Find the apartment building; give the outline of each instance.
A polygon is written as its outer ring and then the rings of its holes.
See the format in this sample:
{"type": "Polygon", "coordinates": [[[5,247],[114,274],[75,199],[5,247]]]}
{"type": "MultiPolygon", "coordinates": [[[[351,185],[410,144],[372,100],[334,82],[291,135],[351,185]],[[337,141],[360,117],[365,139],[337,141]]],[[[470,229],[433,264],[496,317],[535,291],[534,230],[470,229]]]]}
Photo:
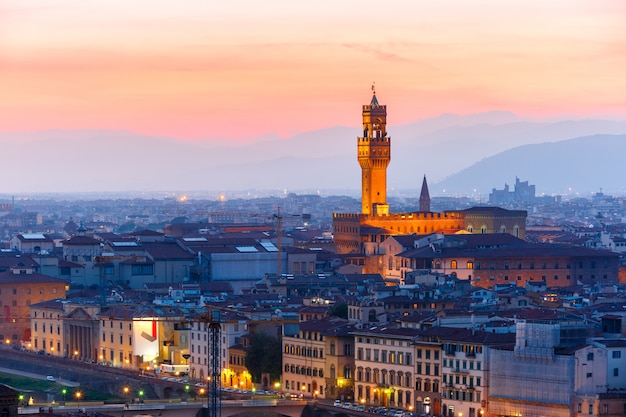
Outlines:
{"type": "Polygon", "coordinates": [[[433,327],[425,330],[421,335],[420,339],[428,342],[441,344],[441,415],[448,417],[477,417],[484,414],[489,391],[489,356],[491,347],[513,346],[516,335],[492,333],[462,328],[433,327]]]}
{"type": "Polygon", "coordinates": [[[325,376],[327,347],[325,333],[334,326],[346,325],[346,320],[337,318],[326,317],[319,319],[300,322],[298,332],[292,335],[283,334],[282,340],[283,362],[283,370],[281,384],[284,392],[311,398],[327,398],[327,386],[325,376]]]}
{"type": "MultiPolygon", "coordinates": [[[[252,389],[251,375],[246,370],[241,353],[242,338],[249,332],[248,317],[238,312],[220,311],[220,344],[219,349],[221,372],[222,376],[221,385],[227,387],[246,389],[252,389]]],[[[212,374],[208,367],[212,360],[210,349],[209,321],[199,317],[190,322],[189,343],[189,369],[191,378],[198,381],[206,381],[207,377],[212,374]]]]}
{"type": "Polygon", "coordinates": [[[398,327],[392,324],[383,324],[372,327],[354,331],[355,347],[355,401],[365,404],[376,405],[413,411],[415,398],[415,352],[414,341],[420,331],[417,329],[398,327]]]}
{"type": "Polygon", "coordinates": [[[50,355],[62,357],[66,357],[68,353],[64,351],[65,343],[63,338],[64,333],[62,317],[64,313],[63,299],[52,299],[43,302],[35,303],[30,305],[30,338],[23,344],[25,348],[35,351],[43,351],[50,355]]]}

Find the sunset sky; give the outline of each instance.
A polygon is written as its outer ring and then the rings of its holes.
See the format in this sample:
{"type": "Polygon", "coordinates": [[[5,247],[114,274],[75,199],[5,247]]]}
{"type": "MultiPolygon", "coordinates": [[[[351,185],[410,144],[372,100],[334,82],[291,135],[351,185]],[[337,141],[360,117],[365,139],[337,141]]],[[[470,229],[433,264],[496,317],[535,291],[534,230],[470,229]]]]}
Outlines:
{"type": "Polygon", "coordinates": [[[388,105],[389,123],[403,123],[444,113],[466,114],[492,110],[509,110],[521,116],[539,117],[607,115],[623,119],[626,114],[626,0],[477,0],[335,1],[95,0],[3,0],[0,4],[0,132],[54,129],[112,129],[192,140],[215,138],[244,140],[271,134],[289,138],[292,134],[337,125],[359,126],[361,104],[368,103],[374,80],[379,100],[388,105]]]}

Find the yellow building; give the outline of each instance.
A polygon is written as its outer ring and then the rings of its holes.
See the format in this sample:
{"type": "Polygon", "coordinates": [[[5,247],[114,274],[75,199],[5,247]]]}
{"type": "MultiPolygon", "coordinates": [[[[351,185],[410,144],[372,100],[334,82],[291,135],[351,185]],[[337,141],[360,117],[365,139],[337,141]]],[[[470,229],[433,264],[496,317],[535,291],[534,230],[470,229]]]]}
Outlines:
{"type": "Polygon", "coordinates": [[[345,319],[333,318],[324,318],[319,320],[304,321],[299,324],[299,332],[293,335],[283,335],[282,340],[283,353],[282,358],[283,363],[282,382],[282,390],[290,394],[310,398],[329,398],[330,390],[326,375],[328,349],[327,344],[327,335],[332,333],[333,329],[346,324],[345,319]]]}
{"type": "Polygon", "coordinates": [[[62,319],[63,315],[63,299],[54,299],[30,305],[30,312],[31,316],[30,325],[32,330],[30,330],[31,338],[23,344],[27,349],[39,352],[43,351],[49,355],[64,357],[64,340],[63,323],[62,319]]]}

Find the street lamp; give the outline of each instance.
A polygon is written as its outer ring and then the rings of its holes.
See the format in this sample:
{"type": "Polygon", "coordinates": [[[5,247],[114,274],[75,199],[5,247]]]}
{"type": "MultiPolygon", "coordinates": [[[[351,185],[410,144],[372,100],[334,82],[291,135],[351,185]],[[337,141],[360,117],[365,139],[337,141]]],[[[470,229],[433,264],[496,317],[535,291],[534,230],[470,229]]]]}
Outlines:
{"type": "Polygon", "coordinates": [[[62,389],[63,399],[63,405],[65,405],[66,401],[66,399],[67,389],[65,388],[62,389]]]}
{"type": "Polygon", "coordinates": [[[77,402],[77,406],[80,412],[80,400],[82,396],[82,393],[80,391],[76,391],[75,395],[77,402]]]}
{"type": "Polygon", "coordinates": [[[128,397],[130,389],[128,386],[124,386],[123,389],[123,390],[125,397],[127,403],[128,401],[128,397]]]}
{"type": "Polygon", "coordinates": [[[143,390],[139,390],[138,392],[139,400],[142,405],[141,404],[141,408],[143,408],[143,400],[144,392],[143,390]]]}
{"type": "Polygon", "coordinates": [[[206,392],[205,388],[201,388],[200,387],[199,392],[201,396],[201,408],[204,408],[204,397],[206,392]]]}

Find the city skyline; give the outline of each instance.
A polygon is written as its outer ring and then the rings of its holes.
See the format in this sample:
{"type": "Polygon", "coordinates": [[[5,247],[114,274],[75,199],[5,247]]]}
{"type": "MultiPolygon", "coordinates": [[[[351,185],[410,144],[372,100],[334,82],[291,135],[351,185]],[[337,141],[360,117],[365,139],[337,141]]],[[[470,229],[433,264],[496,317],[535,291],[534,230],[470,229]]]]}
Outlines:
{"type": "Polygon", "coordinates": [[[340,125],[359,125],[354,109],[366,102],[373,82],[389,109],[391,126],[445,113],[469,114],[502,109],[527,118],[590,117],[624,118],[626,82],[622,75],[626,69],[626,32],[620,27],[626,7],[621,1],[556,1],[546,4],[519,1],[467,3],[455,0],[433,3],[395,1],[383,6],[373,2],[324,2],[312,4],[272,1],[261,4],[244,1],[226,3],[186,2],[184,8],[169,2],[141,1],[97,1],[79,4],[65,0],[50,0],[44,8],[40,3],[9,0],[0,6],[1,76],[0,133],[61,129],[99,129],[125,131],[192,141],[224,139],[235,144],[280,137],[340,125]]]}

